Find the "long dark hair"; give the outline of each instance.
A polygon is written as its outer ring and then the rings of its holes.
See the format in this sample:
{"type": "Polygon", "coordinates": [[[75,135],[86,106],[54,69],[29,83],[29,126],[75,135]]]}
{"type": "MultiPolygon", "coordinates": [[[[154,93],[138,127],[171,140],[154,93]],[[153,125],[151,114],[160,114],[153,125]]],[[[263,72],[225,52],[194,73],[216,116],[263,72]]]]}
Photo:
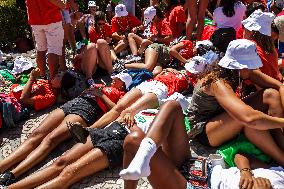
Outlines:
{"type": "Polygon", "coordinates": [[[156,16],[160,19],[166,18],[165,17],[165,16],[160,7],[156,5],[156,6],[153,7],[156,9],[156,16]]]}
{"type": "Polygon", "coordinates": [[[274,41],[273,40],[271,36],[269,36],[262,34],[258,31],[253,31],[253,34],[250,39],[256,42],[258,46],[260,46],[267,54],[269,53],[273,53],[275,49],[274,41]]]}
{"type": "Polygon", "coordinates": [[[170,14],[168,13],[175,7],[180,5],[180,1],[178,0],[170,0],[168,5],[166,6],[165,11],[166,14],[170,14]]]}
{"type": "Polygon", "coordinates": [[[225,16],[230,17],[234,16],[235,14],[234,5],[235,7],[236,0],[221,0],[220,3],[220,7],[223,7],[222,10],[225,16]]]}
{"type": "Polygon", "coordinates": [[[225,83],[229,84],[232,88],[235,91],[239,85],[239,70],[236,70],[224,68],[218,65],[218,61],[217,61],[206,69],[205,70],[205,71],[198,76],[198,79],[206,78],[202,85],[202,87],[204,86],[208,86],[213,83],[219,80],[221,80],[225,81],[225,83]]]}

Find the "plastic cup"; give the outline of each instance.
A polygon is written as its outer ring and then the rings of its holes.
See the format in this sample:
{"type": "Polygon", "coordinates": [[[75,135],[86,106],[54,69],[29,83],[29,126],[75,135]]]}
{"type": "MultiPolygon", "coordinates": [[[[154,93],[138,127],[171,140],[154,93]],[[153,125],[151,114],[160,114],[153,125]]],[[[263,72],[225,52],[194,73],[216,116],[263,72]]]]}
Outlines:
{"type": "Polygon", "coordinates": [[[225,170],[226,166],[224,160],[224,159],[221,155],[217,154],[211,154],[210,153],[209,158],[213,167],[217,165],[221,165],[223,169],[224,168],[225,170]]]}

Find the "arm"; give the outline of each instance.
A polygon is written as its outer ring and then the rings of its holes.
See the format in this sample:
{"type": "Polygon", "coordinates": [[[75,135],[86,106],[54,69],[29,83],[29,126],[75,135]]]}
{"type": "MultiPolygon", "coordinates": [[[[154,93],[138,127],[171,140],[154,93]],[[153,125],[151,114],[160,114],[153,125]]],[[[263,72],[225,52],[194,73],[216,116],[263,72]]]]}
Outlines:
{"type": "Polygon", "coordinates": [[[251,171],[250,164],[250,163],[249,159],[245,156],[239,153],[235,155],[234,161],[236,165],[240,171],[240,178],[239,187],[242,188],[247,188],[251,189],[253,185],[253,175],[251,171]]]}
{"type": "Polygon", "coordinates": [[[213,93],[213,94],[219,103],[231,117],[239,121],[246,126],[253,128],[253,129],[264,130],[279,128],[283,128],[284,124],[284,119],[279,118],[270,116],[259,111],[255,110],[250,106],[246,104],[240,99],[237,97],[232,89],[229,85],[224,83],[224,82],[220,80],[210,85],[211,89],[210,89],[213,93]]]}
{"type": "Polygon", "coordinates": [[[85,22],[86,16],[84,15],[85,16],[81,16],[83,17],[79,20],[77,25],[78,25],[80,33],[83,39],[86,39],[85,26],[85,22]]]}
{"type": "Polygon", "coordinates": [[[279,91],[281,97],[282,107],[284,107],[284,88],[283,84],[279,81],[263,73],[259,70],[252,70],[249,75],[248,78],[249,79],[259,86],[263,88],[271,88],[275,89],[279,91]]]}
{"type": "Polygon", "coordinates": [[[32,106],[34,105],[34,100],[31,96],[32,86],[34,82],[35,82],[37,77],[39,76],[40,72],[38,68],[33,70],[32,71],[30,75],[29,79],[24,88],[21,95],[20,99],[23,103],[27,105],[32,106]]]}
{"type": "Polygon", "coordinates": [[[182,57],[179,53],[179,50],[183,48],[184,48],[184,44],[181,42],[175,45],[170,48],[170,55],[176,58],[184,64],[186,63],[186,59],[182,57]]]}
{"type": "Polygon", "coordinates": [[[49,0],[49,1],[61,9],[65,9],[66,7],[66,5],[63,1],[59,0],[49,0]]]}
{"type": "Polygon", "coordinates": [[[112,35],[112,38],[117,41],[124,40],[125,38],[125,37],[120,35],[116,32],[115,31],[112,35]]]}

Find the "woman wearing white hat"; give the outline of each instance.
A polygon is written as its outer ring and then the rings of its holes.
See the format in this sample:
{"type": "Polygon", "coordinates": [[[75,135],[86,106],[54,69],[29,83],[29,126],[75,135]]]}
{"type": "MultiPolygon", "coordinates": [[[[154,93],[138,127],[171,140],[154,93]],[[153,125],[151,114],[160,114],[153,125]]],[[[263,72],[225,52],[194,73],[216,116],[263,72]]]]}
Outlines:
{"type": "MultiPolygon", "coordinates": [[[[264,74],[257,69],[262,66],[261,60],[256,52],[256,45],[250,41],[245,39],[233,40],[229,45],[225,55],[219,62],[203,73],[197,83],[192,97],[192,101],[188,109],[188,117],[190,121],[190,132],[188,135],[195,138],[205,145],[216,147],[232,139],[240,133],[243,132],[249,140],[265,153],[271,157],[282,166],[284,165],[284,151],[283,140],[284,136],[281,128],[284,127],[283,111],[284,103],[284,86],[278,81],[264,74]],[[249,79],[265,89],[256,93],[252,96],[242,100],[236,95],[235,91],[241,84],[241,79],[249,79]]],[[[174,169],[185,160],[186,148],[178,149],[173,148],[176,142],[188,141],[185,135],[185,128],[179,105],[174,102],[167,102],[161,109],[148,132],[137,150],[138,137],[128,141],[124,146],[129,146],[123,150],[129,150],[128,157],[123,157],[128,160],[132,158],[132,161],[127,161],[126,168],[119,174],[126,180],[137,180],[142,177],[148,177],[152,185],[156,188],[186,188],[186,180],[174,169]],[[137,151],[137,153],[133,159],[133,153],[137,151]],[[177,134],[180,138],[175,138],[177,134]]]]}
{"type": "Polygon", "coordinates": [[[257,47],[257,52],[261,59],[263,65],[260,69],[262,72],[280,81],[283,79],[278,67],[278,54],[276,49],[274,45],[274,42],[271,36],[271,25],[274,18],[274,14],[266,12],[262,12],[261,10],[256,10],[246,19],[242,21],[242,23],[244,27],[244,38],[250,40],[251,40],[256,43],[257,47]]]}

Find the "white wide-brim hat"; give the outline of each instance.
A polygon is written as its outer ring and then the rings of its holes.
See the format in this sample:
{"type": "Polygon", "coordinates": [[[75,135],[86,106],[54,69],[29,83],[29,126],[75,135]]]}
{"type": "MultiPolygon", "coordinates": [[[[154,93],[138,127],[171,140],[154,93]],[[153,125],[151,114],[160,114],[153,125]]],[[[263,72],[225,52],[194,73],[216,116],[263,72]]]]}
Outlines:
{"type": "Polygon", "coordinates": [[[146,26],[150,23],[151,23],[154,18],[156,15],[156,9],[152,6],[148,7],[144,12],[144,26],[146,26]]]}
{"type": "Polygon", "coordinates": [[[275,17],[276,16],[272,13],[267,12],[263,12],[259,9],[255,11],[248,17],[248,18],[242,21],[243,27],[250,31],[258,31],[262,34],[264,35],[271,36],[271,26],[272,22],[275,17]]]}
{"type": "Polygon", "coordinates": [[[111,76],[112,80],[114,78],[118,78],[125,83],[126,88],[127,90],[132,83],[132,78],[128,73],[124,73],[122,72],[113,76],[111,76]]]}
{"type": "Polygon", "coordinates": [[[238,39],[230,42],[224,57],[219,61],[218,65],[224,68],[231,69],[257,69],[261,67],[262,67],[262,62],[258,54],[257,53],[256,44],[253,42],[249,40],[245,39],[238,39]]]}
{"type": "Polygon", "coordinates": [[[128,14],[126,7],[124,4],[118,4],[115,8],[115,16],[117,17],[121,17],[129,15],[128,14]]]}

